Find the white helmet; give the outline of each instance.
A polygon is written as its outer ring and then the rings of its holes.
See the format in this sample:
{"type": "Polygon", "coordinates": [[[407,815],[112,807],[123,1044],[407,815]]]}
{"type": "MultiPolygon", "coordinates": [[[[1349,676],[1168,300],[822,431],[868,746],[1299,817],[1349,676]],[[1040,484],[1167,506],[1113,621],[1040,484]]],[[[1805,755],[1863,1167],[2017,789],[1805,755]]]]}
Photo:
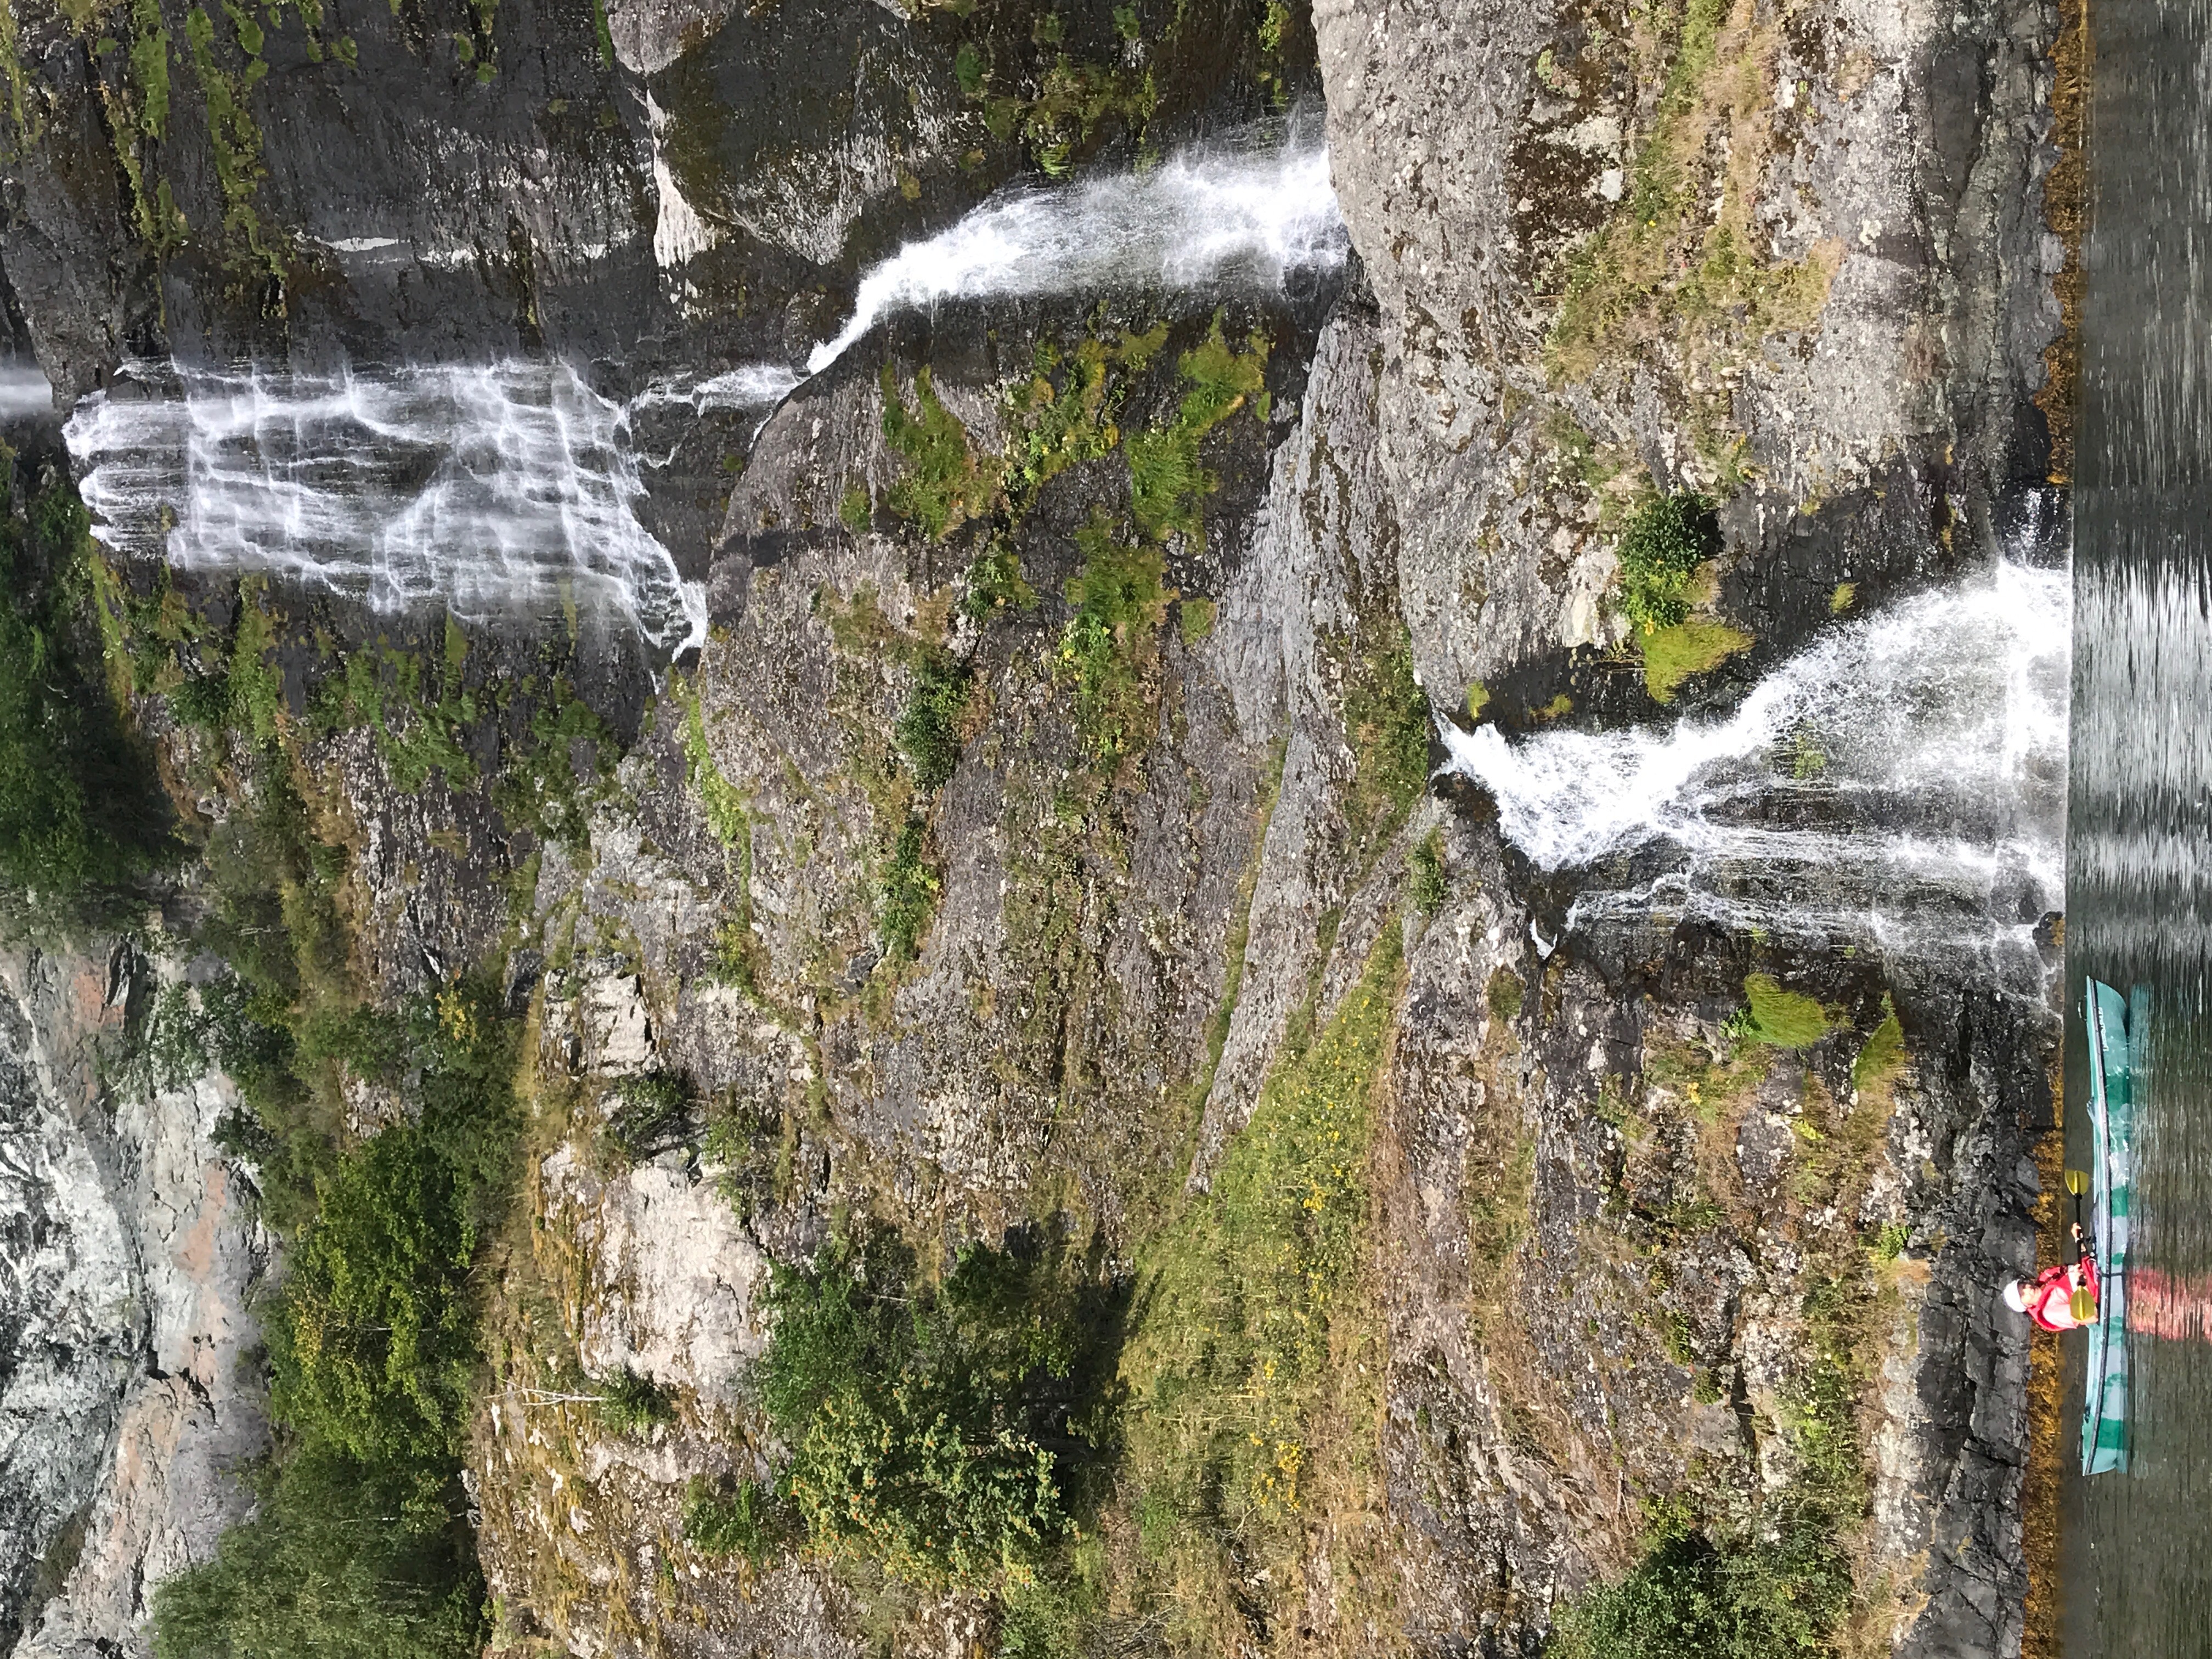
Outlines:
{"type": "Polygon", "coordinates": [[[2029,1304],[2029,1291],[2026,1281],[2015,1278],[2004,1287],[2002,1297],[2007,1305],[2015,1312],[2027,1313],[2029,1304]]]}

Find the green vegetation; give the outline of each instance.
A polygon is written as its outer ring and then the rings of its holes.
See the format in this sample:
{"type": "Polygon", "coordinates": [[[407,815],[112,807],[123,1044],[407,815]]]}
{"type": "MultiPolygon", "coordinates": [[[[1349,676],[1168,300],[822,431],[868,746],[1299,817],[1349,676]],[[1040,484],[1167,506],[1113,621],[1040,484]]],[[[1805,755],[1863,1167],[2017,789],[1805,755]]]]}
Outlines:
{"type": "Polygon", "coordinates": [[[1343,699],[1344,720],[1357,767],[1347,812],[1359,847],[1372,847],[1388,840],[1428,787],[1431,718],[1427,698],[1414,677],[1410,642],[1401,625],[1394,625],[1395,639],[1385,647],[1358,658],[1348,669],[1343,699]]]}
{"type": "Polygon", "coordinates": [[[1653,630],[1640,636],[1647,694],[1660,703],[1670,703],[1684,682],[1718,666],[1723,661],[1749,648],[1755,641],[1750,635],[1717,620],[1698,618],[1653,630]]]}
{"type": "Polygon", "coordinates": [[[1766,258],[1767,235],[1755,216],[1761,178],[1776,146],[1794,141],[1791,121],[1817,118],[1808,112],[1777,121],[1774,86],[1779,23],[1731,0],[1687,0],[1626,37],[1619,55],[1580,54],[1571,71],[1556,66],[1552,73],[1568,93],[1588,95],[1589,75],[1662,86],[1652,125],[1632,158],[1626,196],[1605,223],[1568,252],[1547,286],[1562,295],[1545,352],[1555,380],[1577,380],[1658,345],[1692,388],[1692,431],[1705,456],[1726,473],[1740,464],[1724,373],[1771,332],[1815,325],[1844,249],[1832,239],[1795,262],[1766,258]]]}
{"type": "Polygon", "coordinates": [[[882,877],[878,931],[887,956],[894,963],[913,960],[933,917],[941,888],[941,878],[926,857],[927,826],[921,817],[909,817],[900,829],[882,877]]]}
{"type": "Polygon", "coordinates": [[[625,1161],[635,1163],[684,1143],[690,1131],[693,1091],[685,1078],[663,1070],[620,1079],[614,1086],[616,1103],[608,1117],[604,1136],[609,1146],[625,1161]]]}
{"type": "Polygon", "coordinates": [[[0,611],[0,884],[39,908],[72,909],[105,891],[125,887],[171,855],[167,813],[151,780],[151,763],[141,754],[101,680],[99,622],[107,612],[95,599],[94,560],[75,490],[62,474],[27,501],[20,500],[14,456],[0,450],[0,587],[9,598],[0,611]]]}
{"type": "Polygon", "coordinates": [[[1023,575],[1018,556],[1002,544],[994,544],[978,555],[964,574],[965,592],[961,606],[967,615],[979,623],[1003,610],[1026,611],[1035,606],[1037,597],[1023,575]]]}
{"type": "Polygon", "coordinates": [[[227,1534],[216,1560],[164,1582],[154,1596],[156,1648],[162,1659],[228,1659],[234,1655],[472,1656],[483,1643],[483,1595],[459,1476],[478,1357],[469,1271],[479,1242],[498,1223],[516,1180],[515,1033],[489,982],[465,981],[422,999],[402,1014],[325,1018],[299,1036],[266,1024],[259,1030],[294,1037],[289,1055],[272,1040],[270,1062],[292,1065],[318,1049],[380,1086],[408,1089],[420,1106],[420,1121],[392,1126],[326,1163],[315,1181],[313,1213],[297,1228],[283,1286],[264,1316],[277,1442],[258,1513],[227,1534]]]}
{"type": "Polygon", "coordinates": [[[1850,1076],[1854,1091],[1870,1100],[1884,1099],[1904,1069],[1907,1057],[1901,1025],[1889,997],[1884,996],[1884,1017],[1854,1060],[1850,1076]]]}
{"type": "Polygon", "coordinates": [[[1518,1018],[1523,1006],[1524,988],[1521,979],[1509,969],[1501,968],[1493,971],[1486,988],[1486,1000],[1493,1017],[1501,1021],[1510,1023],[1518,1018]]]}
{"type": "Polygon", "coordinates": [[[926,366],[917,372],[915,383],[918,410],[908,410],[890,364],[882,368],[883,430],[891,447],[907,463],[907,471],[888,492],[887,503],[892,512],[915,524],[930,541],[942,540],[963,522],[986,511],[996,489],[979,468],[964,426],[935,394],[931,371],[926,366]]]}
{"type": "Polygon", "coordinates": [[[1836,1026],[1824,1008],[1814,999],[1785,990],[1771,975],[1753,974],[1743,981],[1749,1005],[1747,1019],[1742,1026],[1742,1035],[1747,1041],[1786,1049],[1802,1049],[1812,1047],[1836,1026]]]}
{"type": "Polygon", "coordinates": [[[157,1659],[238,1659],[314,1655],[317,1659],[474,1659],[484,1640],[482,1583],[464,1498],[456,1483],[443,1512],[424,1511],[414,1486],[321,1444],[310,1444],[257,1474],[258,1504],[254,1518],[224,1533],[215,1560],[161,1582],[152,1592],[157,1659]]]}
{"type": "Polygon", "coordinates": [[[838,516],[842,524],[854,536],[865,534],[872,526],[873,513],[872,499],[866,485],[858,480],[848,485],[839,499],[838,516]]]}
{"type": "Polygon", "coordinates": [[[1153,684],[1158,639],[1172,592],[1164,586],[1164,558],[1158,547],[1119,541],[1102,512],[1095,509],[1090,523],[1075,538],[1085,558],[1082,571],[1067,583],[1066,594],[1075,613],[1066,624],[1054,660],[1055,678],[1076,687],[1076,731],[1088,764],[1100,775],[1111,775],[1127,757],[1142,751],[1149,741],[1153,715],[1153,684]]]}
{"type": "MultiPolygon", "coordinates": [[[[771,1342],[755,1375],[758,1400],[793,1455],[775,1495],[813,1545],[829,1554],[862,1556],[913,1586],[988,1591],[1031,1581],[1086,1505],[1087,1480],[1097,1465],[1122,1298],[1121,1288],[1057,1243],[1011,1237],[1003,1248],[969,1245],[939,1284],[920,1281],[909,1253],[879,1236],[860,1246],[837,1242],[810,1269],[777,1267],[769,1297],[771,1342]]],[[[702,1492],[688,1509],[686,1528],[735,1550],[757,1550],[778,1526],[765,1493],[745,1486],[726,1499],[702,1492]]]]}
{"type": "Polygon", "coordinates": [[[895,727],[895,739],[911,767],[918,787],[933,790],[949,780],[957,766],[962,748],[962,732],[972,688],[969,667],[939,647],[926,647],[917,654],[913,686],[895,727]]]}
{"type": "Polygon", "coordinates": [[[262,274],[282,279],[286,262],[283,249],[269,242],[253,203],[265,171],[261,160],[261,136],[246,102],[246,93],[267,73],[267,64],[246,41],[259,42],[260,31],[244,10],[228,7],[245,61],[244,73],[234,78],[225,67],[216,49],[215,27],[205,9],[196,4],[185,13],[185,29],[189,57],[205,104],[213,161],[224,204],[223,230],[235,249],[242,249],[262,274]],[[238,20],[243,20],[246,32],[240,33],[238,20]]]}
{"type": "Polygon", "coordinates": [[[1643,634],[1674,627],[1686,621],[1691,611],[1690,584],[1698,568],[1720,552],[1720,537],[1711,503],[1692,491],[1650,496],[1632,515],[1619,543],[1619,574],[1624,610],[1643,634]]]}
{"type": "Polygon", "coordinates": [[[1264,397],[1264,373],[1269,343],[1256,331],[1241,351],[1226,343],[1218,313],[1207,339],[1180,357],[1177,372],[1186,388],[1175,418],[1168,426],[1133,435],[1126,445],[1130,470],[1133,511],[1141,534],[1158,540],[1175,532],[1194,538],[1201,531],[1200,505],[1203,497],[1218,487],[1218,480],[1204,467],[1198,455],[1201,439],[1250,401],[1264,397]]]}
{"type": "Polygon", "coordinates": [[[483,713],[477,691],[464,687],[467,641],[458,623],[447,617],[442,656],[427,688],[424,662],[417,654],[388,648],[356,650],[345,656],[342,672],[323,684],[314,707],[314,724],[324,732],[368,727],[399,792],[418,793],[434,772],[451,787],[464,787],[477,777],[477,769],[463,740],[463,728],[483,713]]]}
{"type": "Polygon", "coordinates": [[[1465,708],[1470,722],[1479,722],[1492,699],[1491,692],[1482,680],[1469,682],[1465,696],[1465,708]]]}
{"type": "Polygon", "coordinates": [[[793,1519],[787,1505],[781,1502],[774,1488],[749,1480],[725,1488],[696,1477],[687,1486],[680,1522],[684,1539],[692,1548],[711,1555],[741,1555],[757,1568],[764,1565],[792,1537],[793,1519]]]}
{"type": "Polygon", "coordinates": [[[617,1432],[634,1436],[647,1436],[654,1427],[675,1422],[675,1406],[668,1392],[625,1365],[604,1383],[596,1410],[601,1422],[617,1432]]]}
{"type": "Polygon", "coordinates": [[[1356,983],[1320,1034],[1284,1059],[1264,1086],[1249,1123],[1224,1150],[1208,1190],[1139,1251],[1141,1317],[1122,1356],[1122,1375],[1129,1389],[1127,1482],[1155,1559],[1173,1559],[1177,1596],[1249,1574],[1254,1551],[1294,1551],[1299,1519],[1310,1503],[1308,1468],[1323,1449],[1315,1436],[1336,1369],[1363,1329],[1361,1273],[1369,1213],[1368,1158],[1373,1100],[1402,979],[1398,927],[1384,925],[1356,983]]]}
{"type": "Polygon", "coordinates": [[[1449,890],[1441,830],[1434,830],[1413,849],[1408,860],[1407,897],[1416,912],[1425,919],[1432,918],[1443,909],[1449,890]]]}
{"type": "Polygon", "coordinates": [[[750,852],[750,821],[744,792],[730,782],[713,757],[704,726],[702,705],[703,665],[689,687],[678,690],[684,713],[684,742],[687,784],[698,796],[709,828],[724,848],[750,852]]]}
{"type": "Polygon", "coordinates": [[[1829,608],[1832,615],[1841,616],[1850,610],[1856,599],[1856,583],[1847,581],[1838,584],[1831,596],[1829,608]]]}
{"type": "Polygon", "coordinates": [[[1186,647],[1194,647],[1211,635],[1217,619],[1218,610],[1215,600],[1204,598],[1185,598],[1177,606],[1177,618],[1180,635],[1186,647]]]}

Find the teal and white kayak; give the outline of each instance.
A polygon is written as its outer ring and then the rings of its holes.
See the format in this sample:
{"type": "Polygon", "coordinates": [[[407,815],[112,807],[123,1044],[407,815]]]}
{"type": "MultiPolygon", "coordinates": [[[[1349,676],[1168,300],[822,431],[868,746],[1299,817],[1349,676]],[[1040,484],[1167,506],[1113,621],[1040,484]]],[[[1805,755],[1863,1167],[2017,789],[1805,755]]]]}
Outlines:
{"type": "Polygon", "coordinates": [[[2134,1065],[2127,1000],[2111,987],[2092,978],[2087,983],[2085,1011],[2090,1079],[2090,1131],[2092,1141],[2092,1228],[2100,1290],[2097,1318],[2090,1326],[2082,1432],[2083,1474],[2125,1470],[2129,1459],[2128,1419],[2129,1370],[2125,1317],[2133,1120],[2132,1085],[2134,1065]]]}

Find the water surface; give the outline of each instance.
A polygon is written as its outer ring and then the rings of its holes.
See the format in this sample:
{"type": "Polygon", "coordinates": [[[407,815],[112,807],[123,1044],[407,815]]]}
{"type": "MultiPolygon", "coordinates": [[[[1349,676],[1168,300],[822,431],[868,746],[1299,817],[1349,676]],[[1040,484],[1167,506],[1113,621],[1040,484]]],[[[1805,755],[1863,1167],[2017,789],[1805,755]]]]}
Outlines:
{"type": "MultiPolygon", "coordinates": [[[[2075,620],[2069,828],[2069,1162],[2086,1159],[2081,985],[2089,973],[2141,995],[2150,1025],[2137,1090],[2138,1172],[2131,1257],[2139,1284],[2154,1273],[2199,1280],[2212,1269],[2212,3],[2121,0],[2097,9],[2091,170],[2094,197],[2075,501],[2075,620]]],[[[2068,1341],[2063,1573],[2068,1659],[2183,1659],[2212,1653],[2212,1344],[2137,1329],[2129,1334],[2134,1381],[2132,1468],[2085,1481],[2079,1476],[2080,1338],[2068,1341]]]]}

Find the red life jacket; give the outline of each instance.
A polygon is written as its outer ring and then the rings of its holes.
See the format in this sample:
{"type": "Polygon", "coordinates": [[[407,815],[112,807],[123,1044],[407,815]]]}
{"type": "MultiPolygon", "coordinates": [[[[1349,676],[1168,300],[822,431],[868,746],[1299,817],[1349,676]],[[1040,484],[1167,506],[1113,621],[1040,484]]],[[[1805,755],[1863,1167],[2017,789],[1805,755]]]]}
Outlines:
{"type": "Polygon", "coordinates": [[[2046,1331],[2061,1332],[2077,1328],[2085,1322],[2075,1320],[2069,1305],[2074,1290],[2085,1285],[2095,1298],[2100,1292],[2094,1258],[2085,1255],[2077,1263],[2056,1265],[2043,1271],[2029,1287],[2027,1312],[2037,1325],[2046,1331]]]}

